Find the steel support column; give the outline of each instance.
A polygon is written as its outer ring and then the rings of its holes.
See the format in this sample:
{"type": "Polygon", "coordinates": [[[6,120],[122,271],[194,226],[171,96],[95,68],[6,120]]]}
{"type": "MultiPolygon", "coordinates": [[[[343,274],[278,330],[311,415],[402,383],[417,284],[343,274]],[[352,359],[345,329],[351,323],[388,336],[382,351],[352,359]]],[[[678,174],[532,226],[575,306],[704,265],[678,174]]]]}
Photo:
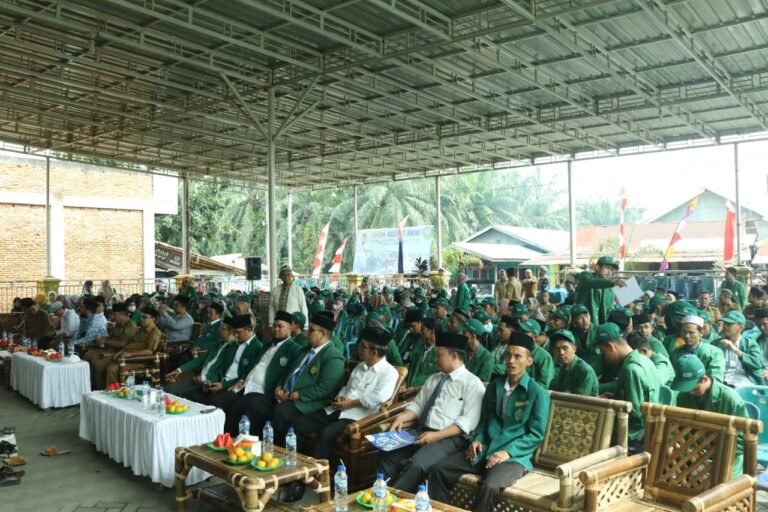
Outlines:
{"type": "Polygon", "coordinates": [[[435,176],[435,191],[436,213],[437,235],[437,261],[438,267],[442,267],[442,249],[443,245],[442,234],[442,223],[441,200],[441,191],[440,176],[435,176]]]}
{"type": "Polygon", "coordinates": [[[355,243],[357,243],[359,226],[358,207],[358,192],[357,185],[353,185],[353,192],[354,214],[354,225],[355,243]]]}
{"type": "Polygon", "coordinates": [[[50,157],[46,157],[46,234],[46,276],[52,276],[53,271],[52,266],[52,239],[51,216],[50,185],[50,157]]]}
{"type": "Polygon", "coordinates": [[[287,244],[288,260],[288,264],[292,269],[293,265],[292,235],[293,224],[292,221],[292,201],[293,193],[289,191],[287,199],[287,244]]]}
{"type": "Polygon", "coordinates": [[[736,203],[735,207],[736,211],[736,237],[735,260],[735,265],[739,266],[742,263],[741,258],[741,213],[740,190],[739,164],[738,147],[738,143],[733,144],[734,152],[734,166],[735,188],[735,197],[736,203]]]}
{"type": "Polygon", "coordinates": [[[268,236],[269,272],[270,288],[273,289],[277,283],[277,265],[278,267],[276,240],[275,191],[276,174],[275,145],[274,134],[276,133],[275,120],[275,90],[273,85],[268,88],[268,125],[267,130],[268,136],[267,140],[268,144],[267,150],[268,154],[268,236]]]}
{"type": "Polygon", "coordinates": [[[189,262],[190,258],[189,251],[189,175],[185,173],[182,179],[182,203],[181,207],[182,225],[182,275],[186,275],[190,273],[189,262]]]}
{"type": "Polygon", "coordinates": [[[569,210],[569,222],[570,256],[570,264],[571,268],[576,267],[576,214],[575,203],[573,195],[573,160],[569,159],[567,163],[568,198],[569,210]]]}

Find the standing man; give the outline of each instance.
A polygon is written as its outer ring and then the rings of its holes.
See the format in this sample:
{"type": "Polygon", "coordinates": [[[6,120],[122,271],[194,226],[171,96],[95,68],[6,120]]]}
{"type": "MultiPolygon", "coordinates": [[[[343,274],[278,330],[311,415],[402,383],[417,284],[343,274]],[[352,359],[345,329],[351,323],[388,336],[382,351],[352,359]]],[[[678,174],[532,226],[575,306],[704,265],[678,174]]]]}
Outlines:
{"type": "Polygon", "coordinates": [[[457,276],[457,289],[455,303],[455,308],[467,312],[470,310],[472,302],[470,291],[466,281],[467,281],[467,277],[465,273],[459,273],[457,276]]]}
{"type": "Polygon", "coordinates": [[[724,383],[734,388],[755,385],[764,385],[763,373],[765,369],[763,359],[763,353],[759,345],[753,337],[742,336],[745,320],[744,314],[737,311],[730,311],[722,320],[724,325],[721,339],[712,342],[712,346],[721,350],[724,355],[725,363],[724,383]]]}
{"type": "Polygon", "coordinates": [[[576,340],[570,330],[562,329],[550,334],[550,344],[556,362],[558,366],[558,372],[550,384],[549,390],[586,396],[598,396],[599,384],[594,369],[584,360],[576,356],[576,340]]]}
{"type": "Polygon", "coordinates": [[[738,305],[740,310],[743,310],[747,303],[747,295],[745,285],[737,280],[737,270],[733,267],[728,267],[725,272],[725,278],[721,285],[721,290],[730,290],[732,294],[732,299],[735,304],[738,305]]]}
{"type": "Polygon", "coordinates": [[[493,291],[493,295],[497,302],[500,302],[502,299],[507,298],[507,286],[509,281],[505,270],[499,270],[498,274],[498,278],[494,285],[493,291]]]}
{"type": "Polygon", "coordinates": [[[531,457],[543,440],[548,421],[550,400],[547,391],[530,378],[526,370],[532,363],[533,341],[517,332],[505,349],[507,372],[506,379],[497,379],[489,385],[482,399],[481,418],[468,449],[436,462],[429,470],[430,493],[436,501],[449,502],[451,490],[462,474],[470,473],[482,476],[472,509],[478,512],[492,512],[497,496],[502,489],[513,484],[532,468],[531,457]]]}
{"type": "Polygon", "coordinates": [[[605,324],[608,320],[608,316],[615,303],[615,295],[613,290],[614,286],[625,286],[624,280],[619,278],[612,278],[613,274],[619,267],[618,263],[611,256],[601,256],[597,261],[594,273],[586,271],[576,275],[578,285],[576,291],[575,304],[581,304],[587,308],[593,321],[599,325],[605,324]]]}
{"type": "Polygon", "coordinates": [[[276,288],[272,290],[269,308],[269,326],[273,324],[276,311],[298,312],[302,313],[305,319],[309,317],[306,300],[303,292],[301,288],[293,284],[294,280],[294,275],[290,266],[283,266],[280,270],[279,277],[281,281],[276,288]]]}
{"type": "Polygon", "coordinates": [[[640,406],[644,402],[658,402],[660,384],[656,370],[650,359],[633,350],[624,338],[618,326],[612,323],[606,323],[598,327],[598,346],[607,363],[619,369],[618,376],[613,392],[604,392],[603,397],[629,401],[632,405],[632,409],[629,414],[628,429],[628,453],[633,454],[643,452],[644,424],[644,419],[640,406]]]}
{"type": "Polygon", "coordinates": [[[725,364],[723,352],[713,345],[702,342],[703,318],[693,315],[686,315],[681,322],[680,335],[684,343],[670,352],[670,360],[673,365],[676,374],[680,372],[677,366],[677,361],[686,354],[695,354],[704,365],[708,375],[718,382],[723,382],[725,370],[725,364]]]}
{"type": "Polygon", "coordinates": [[[537,289],[538,279],[534,276],[531,269],[525,269],[524,274],[524,279],[522,280],[523,294],[523,300],[527,298],[535,298],[537,293],[537,289]]]}
{"type": "Polygon", "coordinates": [[[512,268],[508,268],[506,273],[508,278],[506,298],[510,301],[514,301],[518,302],[522,301],[522,284],[520,280],[517,275],[516,269],[512,268]]]}
{"type": "Polygon", "coordinates": [[[475,429],[479,423],[482,400],[485,388],[480,379],[466,369],[467,338],[461,334],[442,333],[437,341],[436,353],[438,373],[430,377],[420,390],[413,402],[393,420],[390,431],[400,431],[404,423],[416,420],[417,444],[382,453],[380,459],[380,471],[393,480],[391,486],[404,491],[415,493],[433,464],[450,456],[464,451],[468,444],[468,437],[475,429]],[[410,458],[405,468],[401,472],[401,460],[410,458]]]}

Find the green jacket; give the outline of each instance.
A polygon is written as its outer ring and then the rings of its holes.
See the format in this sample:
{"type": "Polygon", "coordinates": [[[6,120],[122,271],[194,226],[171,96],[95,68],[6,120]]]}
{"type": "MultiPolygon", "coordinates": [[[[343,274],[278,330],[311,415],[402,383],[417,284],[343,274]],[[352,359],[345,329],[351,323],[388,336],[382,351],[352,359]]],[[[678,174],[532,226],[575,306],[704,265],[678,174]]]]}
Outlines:
{"type": "Polygon", "coordinates": [[[423,339],[419,339],[414,348],[407,378],[407,387],[422,386],[429,376],[437,373],[435,350],[435,345],[432,346],[425,358],[426,343],[423,339]]]}
{"type": "Polygon", "coordinates": [[[743,310],[747,304],[747,294],[745,286],[743,283],[737,280],[731,281],[731,282],[724,280],[721,284],[721,289],[727,289],[731,291],[733,296],[733,301],[743,310]]]}
{"type": "Polygon", "coordinates": [[[651,350],[655,353],[659,353],[663,355],[669,359],[669,352],[664,345],[663,342],[652,336],[648,340],[651,350]]]}
{"type": "Polygon", "coordinates": [[[473,356],[468,356],[468,360],[466,366],[468,370],[479,378],[483,382],[489,382],[491,379],[493,368],[493,355],[484,347],[480,345],[473,356]]]}
{"type": "Polygon", "coordinates": [[[220,339],[220,335],[219,332],[222,320],[219,320],[214,324],[207,322],[204,326],[202,334],[193,341],[193,347],[197,347],[203,350],[208,351],[217,346],[220,339]]]}
{"type": "MultiPolygon", "coordinates": [[[[754,338],[750,337],[742,336],[739,341],[738,348],[743,354],[740,359],[742,366],[747,377],[752,384],[757,385],[764,385],[765,381],[762,374],[764,369],[763,353],[761,347],[754,338]]],[[[725,360],[727,350],[721,343],[722,337],[710,345],[720,349],[725,360]]]]}
{"type": "MultiPolygon", "coordinates": [[[[744,402],[735,391],[723,384],[717,382],[713,382],[709,394],[706,398],[706,401],[702,403],[699,397],[692,396],[690,393],[679,393],[675,402],[678,407],[701,410],[733,416],[748,418],[748,414],[744,402]]],[[[737,439],[736,454],[733,467],[733,478],[742,475],[743,465],[743,435],[740,433],[737,439]]]]}
{"type": "Polygon", "coordinates": [[[669,358],[664,354],[654,351],[651,359],[658,373],[660,384],[669,386],[675,377],[675,371],[669,358]]]}
{"type": "Polygon", "coordinates": [[[254,335],[243,352],[239,361],[237,372],[237,376],[229,380],[224,380],[227,370],[234,361],[237,350],[240,344],[236,342],[228,344],[227,351],[223,353],[214,365],[217,368],[210,368],[209,373],[216,371],[220,377],[223,388],[226,389],[230,387],[239,380],[244,380],[248,374],[258,361],[263,346],[259,339],[254,335]]]}
{"type": "Polygon", "coordinates": [[[705,366],[706,374],[722,384],[724,379],[725,365],[723,351],[713,345],[700,342],[697,348],[692,351],[687,349],[684,345],[672,350],[669,359],[677,372],[677,361],[684,355],[691,353],[695,354],[705,366]]]}
{"type": "Polygon", "coordinates": [[[555,367],[553,358],[547,351],[538,345],[535,344],[533,354],[532,352],[533,365],[529,366],[526,372],[543,387],[547,389],[555,374],[555,367]]]}
{"type": "Polygon", "coordinates": [[[549,390],[586,396],[598,396],[599,386],[596,374],[591,366],[582,359],[578,357],[574,357],[574,359],[568,367],[561,366],[557,374],[550,384],[549,390]]]}
{"type": "Polygon", "coordinates": [[[614,285],[613,281],[596,277],[594,273],[590,272],[582,272],[576,275],[577,285],[575,303],[584,305],[589,311],[593,324],[602,324],[606,322],[609,314],[613,307],[615,302],[614,285]]]}
{"type": "MultiPolygon", "coordinates": [[[[330,342],[319,351],[299,375],[293,388],[299,395],[299,399],[295,403],[297,409],[304,414],[309,414],[328,406],[341,388],[343,383],[345,364],[344,358],[330,342]]],[[[305,347],[296,353],[293,361],[280,384],[284,385],[295,370],[300,367],[311,348],[305,347]]]]}
{"type": "Polygon", "coordinates": [[[131,315],[131,319],[136,325],[140,327],[141,323],[142,313],[138,307],[137,308],[131,315]]]}
{"type": "Polygon", "coordinates": [[[306,332],[307,331],[302,331],[299,335],[294,337],[294,341],[298,346],[302,348],[307,346],[308,342],[308,338],[306,332]]]}
{"type": "Polygon", "coordinates": [[[337,336],[333,334],[330,341],[331,343],[342,356],[344,359],[345,357],[345,345],[343,341],[337,336]]]}
{"type": "Polygon", "coordinates": [[[388,362],[393,366],[403,366],[403,361],[399,350],[398,349],[397,345],[393,339],[390,339],[388,346],[388,350],[386,356],[388,362]]]}
{"type": "MultiPolygon", "coordinates": [[[[278,386],[286,377],[290,369],[292,364],[301,348],[292,338],[288,338],[280,347],[274,355],[266,369],[264,383],[264,388],[265,394],[272,394],[278,386]]],[[[269,350],[270,345],[265,344],[262,350],[259,354],[256,362],[254,366],[256,366],[264,355],[269,350]]]]}
{"type": "Polygon", "coordinates": [[[474,440],[482,443],[482,449],[472,464],[484,464],[488,457],[501,450],[505,451],[511,456],[504,463],[515,462],[530,470],[532,456],[543,440],[548,421],[550,401],[547,391],[525,373],[518,384],[508,397],[505,410],[503,410],[505,379],[494,379],[487,387],[482,402],[480,420],[475,431],[474,440]]]}
{"type": "Polygon", "coordinates": [[[404,333],[400,333],[400,337],[395,339],[399,353],[404,364],[410,364],[413,354],[414,347],[421,338],[419,335],[415,335],[406,329],[404,333]]]}
{"type": "Polygon", "coordinates": [[[493,349],[492,355],[494,359],[492,372],[493,376],[503,376],[507,374],[505,356],[504,356],[506,349],[506,344],[502,345],[497,344],[493,349]]]}
{"type": "MultiPolygon", "coordinates": [[[[232,340],[230,342],[222,343],[217,347],[214,347],[206,351],[205,354],[194,358],[186,363],[182,364],[179,368],[182,372],[189,372],[204,368],[209,361],[214,361],[220,353],[224,354],[228,349],[229,343],[236,344],[236,342],[232,340]]],[[[202,380],[208,380],[212,382],[219,382],[224,374],[214,373],[214,370],[219,371],[221,370],[215,362],[208,370],[207,375],[201,375],[202,380]]]]}
{"type": "Polygon", "coordinates": [[[628,423],[628,439],[633,440],[640,439],[644,433],[644,418],[640,406],[644,402],[658,402],[660,384],[657,372],[650,359],[633,350],[624,359],[618,374],[615,398],[632,403],[632,410],[629,414],[628,423]]]}
{"type": "Polygon", "coordinates": [[[470,291],[468,286],[465,281],[458,286],[455,301],[455,307],[461,309],[466,312],[470,312],[471,298],[470,291]]]}
{"type": "Polygon", "coordinates": [[[577,330],[573,329],[571,331],[576,339],[577,345],[577,355],[591,364],[597,354],[599,354],[599,350],[596,343],[597,331],[597,324],[592,323],[587,332],[581,335],[577,330]]]}
{"type": "Polygon", "coordinates": [[[768,358],[767,360],[768,352],[768,335],[764,335],[759,331],[752,337],[758,345],[762,351],[764,360],[764,365],[768,370],[768,358]]]}

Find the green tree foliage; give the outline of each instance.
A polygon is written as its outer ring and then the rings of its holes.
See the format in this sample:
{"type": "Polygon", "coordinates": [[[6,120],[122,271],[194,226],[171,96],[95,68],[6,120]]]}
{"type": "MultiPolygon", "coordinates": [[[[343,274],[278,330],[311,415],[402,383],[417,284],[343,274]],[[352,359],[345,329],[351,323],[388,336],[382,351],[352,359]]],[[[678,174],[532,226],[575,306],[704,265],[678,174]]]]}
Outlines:
{"type": "MultiPolygon", "coordinates": [[[[604,198],[594,202],[577,203],[576,208],[576,222],[579,227],[585,226],[606,225],[618,225],[620,221],[620,200],[609,200],[604,198]]],[[[645,213],[645,208],[639,207],[628,206],[625,209],[625,224],[634,224],[640,222],[645,213]]]]}

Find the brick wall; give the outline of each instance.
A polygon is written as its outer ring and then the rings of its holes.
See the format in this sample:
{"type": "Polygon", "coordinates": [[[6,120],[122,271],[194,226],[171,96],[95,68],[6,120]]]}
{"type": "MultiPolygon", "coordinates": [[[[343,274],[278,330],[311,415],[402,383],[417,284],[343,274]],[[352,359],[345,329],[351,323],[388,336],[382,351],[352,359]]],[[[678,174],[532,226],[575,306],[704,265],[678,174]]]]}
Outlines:
{"type": "Polygon", "coordinates": [[[0,247],[2,251],[0,262],[0,281],[16,281],[37,279],[45,275],[46,265],[45,208],[40,206],[35,206],[0,204],[0,247]]]}

